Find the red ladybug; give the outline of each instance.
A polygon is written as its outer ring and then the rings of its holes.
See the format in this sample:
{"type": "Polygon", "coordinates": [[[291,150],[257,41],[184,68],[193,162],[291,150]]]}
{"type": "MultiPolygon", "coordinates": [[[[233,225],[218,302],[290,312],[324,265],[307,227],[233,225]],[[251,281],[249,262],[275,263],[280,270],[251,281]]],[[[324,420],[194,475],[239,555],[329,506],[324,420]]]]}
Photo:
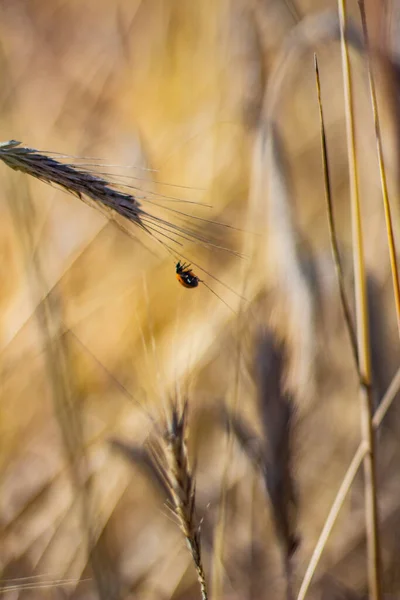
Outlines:
{"type": "Polygon", "coordinates": [[[180,264],[180,260],[176,265],[176,275],[177,279],[181,285],[187,288],[194,288],[198,286],[200,280],[192,271],[189,264],[185,263],[180,264]]]}

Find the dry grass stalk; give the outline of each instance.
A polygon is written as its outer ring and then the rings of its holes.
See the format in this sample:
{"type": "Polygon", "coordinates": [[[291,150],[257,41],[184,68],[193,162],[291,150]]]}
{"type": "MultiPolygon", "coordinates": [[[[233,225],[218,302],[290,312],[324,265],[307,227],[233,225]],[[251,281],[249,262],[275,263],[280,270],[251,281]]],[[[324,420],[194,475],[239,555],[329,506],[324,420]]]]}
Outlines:
{"type": "Polygon", "coordinates": [[[374,439],[372,421],[371,372],[370,347],[368,319],[368,311],[361,217],[353,109],[352,85],[348,49],[345,37],[346,21],[346,13],[345,0],[338,0],[341,40],[342,62],[345,100],[345,106],[350,182],[353,242],[353,252],[357,329],[359,368],[362,379],[360,387],[362,436],[368,450],[363,460],[364,465],[366,522],[368,558],[368,571],[369,591],[372,599],[377,600],[381,598],[380,552],[375,462],[374,439]]]}
{"type": "Polygon", "coordinates": [[[400,334],[400,289],[398,273],[396,250],[394,236],[390,205],[388,193],[386,173],[383,154],[382,140],[380,126],[377,98],[374,78],[373,73],[369,40],[364,1],[358,0],[364,37],[367,65],[368,69],[370,93],[373,112],[374,124],[379,168],[386,225],[390,259],[395,303],[398,328],[400,334]]]}
{"type": "Polygon", "coordinates": [[[347,471],[343,479],[330,510],[312,555],[302,582],[297,598],[297,600],[304,600],[328,539],[333,529],[334,525],[342,507],[352,484],[365,456],[367,450],[365,445],[361,444],[357,450],[347,471]]]}
{"type": "Polygon", "coordinates": [[[176,406],[172,407],[169,421],[163,434],[163,439],[158,449],[159,453],[154,447],[153,456],[155,463],[160,471],[169,491],[171,507],[170,508],[178,523],[181,530],[184,535],[196,569],[197,576],[201,591],[202,600],[207,600],[208,596],[206,580],[202,561],[200,537],[200,525],[196,516],[195,505],[195,479],[189,462],[186,439],[187,433],[187,403],[185,403],[181,411],[176,406]]]}
{"type": "MultiPolygon", "coordinates": [[[[314,550],[301,585],[297,600],[304,600],[324,549],[342,507],[356,475],[361,464],[368,449],[364,442],[361,442],[346,472],[339,489],[336,495],[314,550]]],[[[373,422],[373,428],[377,431],[400,389],[400,368],[399,368],[380,403],[374,415],[373,422]]]]}
{"type": "Polygon", "coordinates": [[[325,196],[327,207],[329,229],[331,245],[340,296],[341,304],[346,325],[357,370],[359,369],[358,362],[358,357],[357,340],[352,320],[350,306],[347,297],[345,288],[344,277],[339,251],[333,212],[331,185],[329,169],[328,154],[321,96],[321,90],[317,55],[314,53],[314,61],[316,77],[317,96],[319,109],[321,140],[321,146],[323,162],[325,196]]]}

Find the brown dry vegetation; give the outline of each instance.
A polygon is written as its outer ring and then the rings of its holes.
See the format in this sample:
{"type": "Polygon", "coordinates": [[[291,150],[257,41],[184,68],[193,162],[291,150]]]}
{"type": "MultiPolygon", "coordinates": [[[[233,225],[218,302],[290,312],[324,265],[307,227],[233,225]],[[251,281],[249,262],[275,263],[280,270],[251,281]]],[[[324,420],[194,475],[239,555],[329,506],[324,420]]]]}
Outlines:
{"type": "MultiPolygon", "coordinates": [[[[135,165],[128,169],[85,159],[98,172],[135,188],[126,188],[149,210],[233,252],[179,238],[183,245],[158,237],[210,274],[194,269],[224,301],[201,285],[194,291],[179,287],[174,274],[174,257],[152,237],[130,223],[130,235],[76,197],[1,165],[0,224],[0,337],[1,367],[0,438],[0,565],[3,593],[16,598],[103,598],[180,599],[200,597],[194,565],[185,544],[186,535],[193,556],[197,551],[200,523],[202,565],[212,600],[295,597],[334,497],[360,441],[360,412],[355,365],[342,313],[330,244],[325,201],[313,53],[318,52],[336,220],[347,291],[354,310],[349,190],[344,104],[336,1],[328,0],[0,0],[1,141],[16,139],[31,147],[82,157],[97,157],[113,165],[135,165]],[[188,400],[188,426],[179,409],[188,400]],[[167,207],[189,214],[183,220],[167,207]],[[240,230],[218,226],[219,221],[240,230]]],[[[368,83],[357,3],[349,1],[349,40],[354,79],[356,130],[369,299],[374,402],[377,407],[399,365],[400,353],[368,83]]],[[[368,594],[365,542],[363,474],[358,473],[314,576],[309,598],[365,598],[368,594]]],[[[397,55],[398,9],[395,2],[366,1],[371,44],[381,54],[374,62],[395,237],[400,233],[398,194],[398,68],[392,63],[397,55]]],[[[400,594],[399,410],[394,402],[378,433],[377,460],[384,593],[390,598],[400,594]]]]}

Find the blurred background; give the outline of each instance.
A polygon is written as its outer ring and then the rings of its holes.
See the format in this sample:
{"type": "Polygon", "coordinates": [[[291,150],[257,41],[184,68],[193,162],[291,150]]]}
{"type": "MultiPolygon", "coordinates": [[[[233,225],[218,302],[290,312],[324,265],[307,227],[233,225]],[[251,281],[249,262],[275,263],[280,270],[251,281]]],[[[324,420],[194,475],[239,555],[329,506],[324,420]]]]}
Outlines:
{"type": "MultiPolygon", "coordinates": [[[[166,496],[144,450],[171,399],[187,398],[189,407],[189,454],[196,467],[196,503],[201,526],[204,567],[212,598],[288,598],[288,571],[295,595],[332,502],[361,438],[356,371],[342,315],[330,245],[325,204],[313,54],[318,51],[336,219],[349,297],[353,296],[349,194],[344,107],[336,2],[323,0],[0,0],[0,104],[1,142],[11,139],[93,170],[126,187],[151,212],[192,231],[205,242],[177,236],[147,235],[130,224],[131,235],[74,196],[0,165],[0,344],[1,360],[0,445],[0,561],[2,593],[11,598],[103,598],[180,599],[200,597],[194,568],[184,538],[165,506],[166,496]],[[271,504],[255,457],[245,449],[246,430],[275,447],[266,470],[279,480],[287,470],[297,498],[290,521],[300,543],[285,568],[279,531],[279,506],[285,512],[286,492],[271,504]],[[194,270],[211,288],[183,289],[175,278],[175,262],[180,257],[195,264],[194,270]],[[269,393],[293,407],[290,423],[279,424],[263,405],[269,393]],[[215,538],[221,516],[221,489],[226,502],[222,552],[215,538]],[[227,438],[226,414],[234,413],[236,437],[227,438]],[[261,386],[258,367],[260,359],[268,375],[261,386]],[[272,151],[264,136],[273,131],[272,151]]],[[[354,81],[357,144],[365,237],[375,401],[377,406],[398,367],[400,355],[367,76],[357,3],[349,0],[349,39],[354,81]]],[[[367,0],[366,7],[377,84],[386,163],[396,236],[398,232],[399,30],[400,7],[397,1],[367,0]]],[[[315,573],[310,598],[367,598],[362,472],[357,477],[315,573]]],[[[387,598],[400,595],[398,559],[400,522],[399,419],[395,402],[380,429],[378,458],[384,587],[387,598]]]]}

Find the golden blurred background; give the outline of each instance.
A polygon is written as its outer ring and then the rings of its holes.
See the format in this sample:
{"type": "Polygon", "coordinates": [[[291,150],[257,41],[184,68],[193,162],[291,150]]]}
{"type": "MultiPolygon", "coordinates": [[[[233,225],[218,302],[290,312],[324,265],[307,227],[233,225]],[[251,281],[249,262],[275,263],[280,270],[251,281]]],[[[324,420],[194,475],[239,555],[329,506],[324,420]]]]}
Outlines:
{"type": "MultiPolygon", "coordinates": [[[[254,363],[258,337],[267,329],[285,346],[287,385],[294,411],[290,432],[291,470],[298,496],[296,527],[301,542],[290,562],[295,596],[328,511],[360,440],[360,416],[356,373],[341,309],[331,251],[325,203],[313,53],[319,58],[335,212],[349,296],[353,295],[350,212],[344,103],[336,1],[319,0],[0,0],[0,118],[3,142],[11,138],[72,163],[84,165],[127,188],[148,211],[197,234],[198,240],[170,233],[151,236],[130,224],[130,235],[79,198],[1,165],[0,305],[1,383],[0,426],[0,560],[2,593],[11,598],[97,598],[186,599],[200,597],[194,569],[182,535],[165,506],[165,494],[142,452],[173,398],[189,399],[189,451],[196,468],[196,495],[206,576],[217,600],[216,570],[222,579],[220,596],[229,600],[288,597],[273,513],[260,475],[238,443],[229,444],[222,407],[226,406],[262,435],[254,363]],[[174,265],[180,257],[196,265],[193,269],[207,284],[190,291],[178,285],[174,265]],[[222,488],[226,494],[226,508],[222,565],[215,560],[222,488]],[[273,145],[264,139],[273,130],[273,145]]],[[[398,367],[400,355],[365,58],[357,2],[348,0],[349,41],[354,80],[356,127],[367,268],[375,402],[380,401],[398,367]]],[[[367,598],[363,488],[362,472],[357,477],[324,552],[309,592],[311,598],[367,598]]],[[[367,0],[366,7],[379,95],[382,132],[395,231],[398,235],[398,3],[367,0]]],[[[378,435],[378,478],[381,515],[383,586],[388,598],[400,594],[398,559],[400,522],[399,429],[398,409],[394,403],[378,435]]]]}

